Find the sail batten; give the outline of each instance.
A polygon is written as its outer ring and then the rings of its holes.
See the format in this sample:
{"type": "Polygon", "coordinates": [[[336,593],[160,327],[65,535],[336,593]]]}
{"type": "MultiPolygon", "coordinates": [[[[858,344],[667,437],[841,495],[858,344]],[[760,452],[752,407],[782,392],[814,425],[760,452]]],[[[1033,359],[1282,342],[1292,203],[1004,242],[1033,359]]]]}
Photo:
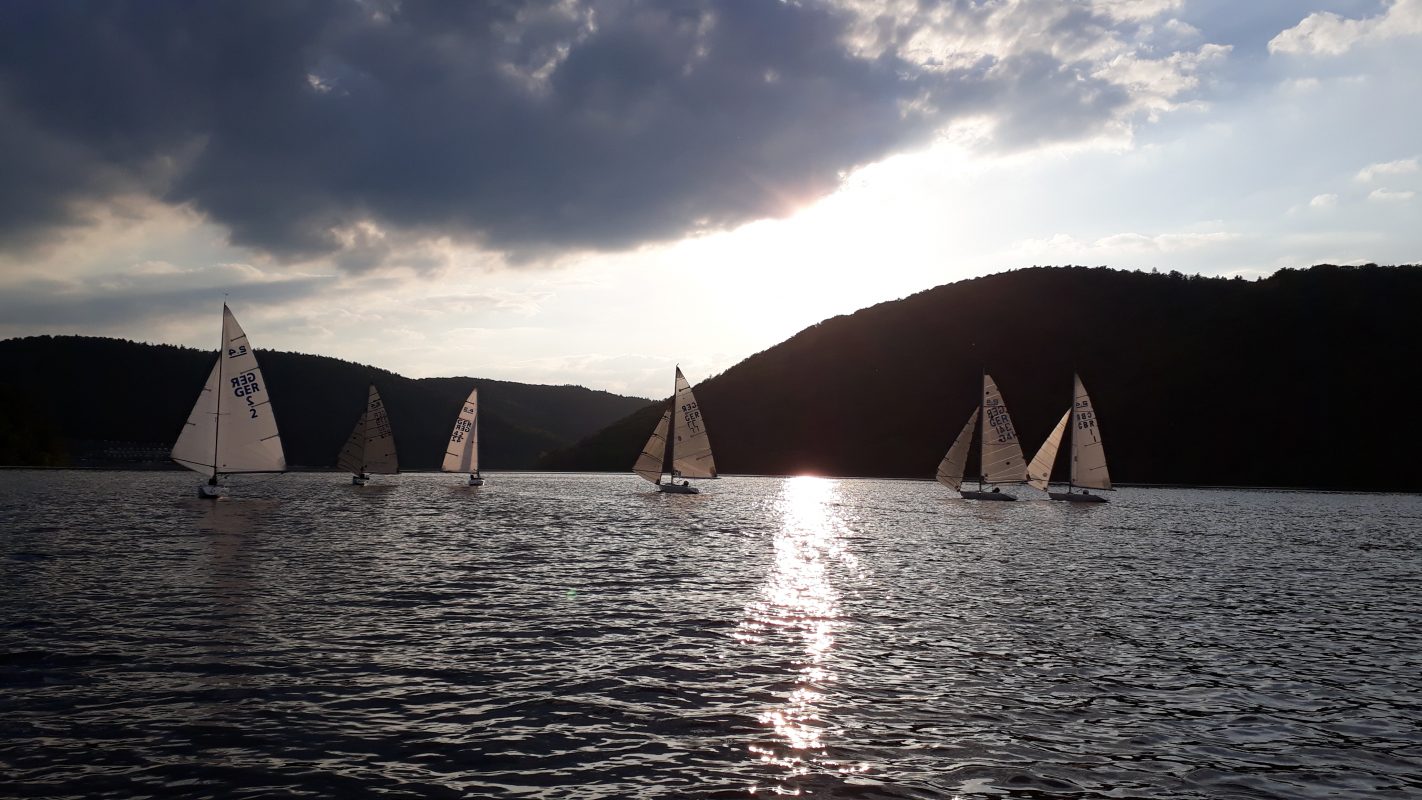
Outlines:
{"type": "Polygon", "coordinates": [[[1050,482],[1050,475],[1058,453],[1061,441],[1072,413],[1070,408],[1061,418],[1032,460],[1027,469],[1028,483],[1035,488],[1042,491],[1046,491],[1050,482]]]}
{"type": "Polygon", "coordinates": [[[661,477],[665,455],[666,440],[672,414],[672,410],[669,406],[657,424],[633,467],[635,473],[649,482],[658,483],[661,477]]]}
{"type": "Polygon", "coordinates": [[[171,456],[174,461],[195,471],[211,475],[285,471],[286,465],[282,446],[265,381],[246,336],[229,309],[224,304],[222,339],[224,344],[188,419],[175,444],[171,456]]]}
{"type": "Polygon", "coordinates": [[[938,481],[953,490],[958,490],[961,485],[966,466],[973,430],[979,415],[979,410],[975,408],[968,420],[940,463],[936,475],[938,481]]]}
{"type": "Polygon", "coordinates": [[[364,466],[365,429],[367,422],[366,414],[363,410],[361,415],[337,458],[337,468],[354,473],[364,473],[364,466]]]}
{"type": "Polygon", "coordinates": [[[398,463],[392,428],[382,400],[375,386],[371,385],[368,392],[367,405],[338,457],[337,464],[339,468],[355,473],[393,474],[398,472],[398,463]]]}
{"type": "Polygon", "coordinates": [[[478,390],[476,386],[464,402],[454,424],[449,441],[451,448],[447,450],[442,465],[442,472],[467,472],[474,475],[479,469],[478,446],[478,390]]]}
{"type": "Polygon", "coordinates": [[[1073,486],[1103,490],[1108,490],[1112,488],[1094,408],[1079,376],[1074,376],[1074,387],[1072,447],[1071,482],[1073,486]]]}
{"type": "Polygon", "coordinates": [[[684,478],[717,478],[716,468],[710,442],[700,410],[689,383],[678,366],[675,373],[674,394],[633,466],[633,471],[645,480],[658,484],[661,491],[674,491],[685,494],[696,494],[697,490],[684,481],[678,485],[677,480],[684,478]],[[670,469],[673,480],[670,484],[663,484],[661,479],[664,469],[670,469]]]}
{"type": "Polygon", "coordinates": [[[1020,483],[1026,481],[1026,465],[1016,432],[1001,393],[990,375],[984,373],[983,382],[981,456],[981,480],[985,484],[1020,483]]]}

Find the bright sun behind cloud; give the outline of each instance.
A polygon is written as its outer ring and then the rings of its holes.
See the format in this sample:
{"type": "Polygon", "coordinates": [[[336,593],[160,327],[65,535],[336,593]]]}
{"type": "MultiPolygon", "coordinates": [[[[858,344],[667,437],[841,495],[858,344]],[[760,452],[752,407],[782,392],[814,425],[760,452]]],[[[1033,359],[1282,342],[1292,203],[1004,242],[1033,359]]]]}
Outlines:
{"type": "MultiPolygon", "coordinates": [[[[0,218],[0,335],[84,333],[211,347],[211,316],[226,294],[264,346],[334,355],[414,375],[472,375],[664,396],[672,363],[703,379],[825,318],[971,276],[1045,263],[1251,275],[1307,264],[1422,261],[1422,226],[1417,226],[1422,2],[1330,0],[1256,9],[1247,17],[1194,1],[1076,3],[733,5],[693,20],[645,6],[590,17],[578,3],[558,4],[499,31],[390,18],[313,17],[294,74],[263,58],[245,79],[246,116],[206,116],[219,85],[193,64],[177,70],[161,52],[92,47],[95,42],[137,41],[152,20],[89,20],[48,31],[56,47],[15,53],[77,53],[62,74],[89,75],[112,103],[148,107],[152,88],[191,117],[110,115],[102,126],[47,62],[0,68],[12,91],[0,100],[0,127],[23,192],[0,218]],[[387,54],[407,51],[431,75],[479,76],[406,87],[387,54]],[[461,41],[468,48],[374,47],[401,31],[413,41],[461,41]],[[261,118],[289,120],[283,137],[243,126],[261,118]],[[761,40],[771,22],[804,38],[761,40]],[[656,89],[634,78],[661,75],[656,89]]],[[[201,29],[177,5],[162,11],[167,23],[201,40],[242,36],[245,15],[234,9],[224,31],[201,29]]]]}

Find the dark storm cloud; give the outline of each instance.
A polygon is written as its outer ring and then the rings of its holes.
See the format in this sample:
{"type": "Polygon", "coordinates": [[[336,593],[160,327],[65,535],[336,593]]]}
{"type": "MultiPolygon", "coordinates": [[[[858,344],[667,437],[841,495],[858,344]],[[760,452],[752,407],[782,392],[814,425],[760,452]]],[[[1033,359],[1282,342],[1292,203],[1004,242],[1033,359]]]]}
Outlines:
{"type": "MultiPolygon", "coordinates": [[[[58,281],[36,280],[9,286],[0,297],[0,333],[22,334],[41,329],[60,331],[105,332],[119,326],[132,327],[135,320],[148,321],[191,318],[196,308],[216,312],[223,297],[223,290],[170,276],[147,276],[139,280],[130,279],[120,288],[80,286],[58,281]]],[[[306,277],[286,280],[236,284],[231,287],[231,303],[270,306],[307,298],[329,290],[333,279],[326,277],[306,277]]]]}
{"type": "MultiPolygon", "coordinates": [[[[1041,52],[987,58],[970,68],[930,68],[904,61],[891,49],[872,58],[856,57],[844,44],[851,18],[824,3],[738,2],[280,2],[237,3],[9,2],[0,9],[0,241],[22,242],[49,227],[70,223],[84,202],[127,190],[192,205],[229,230],[234,242],[290,258],[345,253],[343,267],[359,271],[386,257],[379,246],[363,247],[351,227],[364,219],[407,234],[446,234],[525,254],[580,247],[621,248],[787,212],[834,189],[845,171],[925,140],[955,115],[1009,109],[1001,117],[1003,143],[1032,143],[1080,136],[1097,128],[1129,101],[1127,94],[1041,52]]],[[[1102,35],[1106,21],[1083,11],[1059,20],[1061,39],[1102,35]]]]}

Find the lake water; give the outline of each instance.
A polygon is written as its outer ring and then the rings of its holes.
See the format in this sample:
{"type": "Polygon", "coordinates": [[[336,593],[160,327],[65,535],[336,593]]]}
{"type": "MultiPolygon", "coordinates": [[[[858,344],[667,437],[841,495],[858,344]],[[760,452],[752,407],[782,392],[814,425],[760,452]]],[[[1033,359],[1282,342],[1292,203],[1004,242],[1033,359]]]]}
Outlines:
{"type": "Polygon", "coordinates": [[[631,475],[492,474],[483,489],[456,487],[457,476],[407,474],[358,489],[337,473],[236,479],[230,500],[190,499],[199,479],[187,473],[0,472],[0,795],[69,797],[487,797],[604,798],[802,796],[850,798],[1047,797],[1422,797],[1422,497],[1276,492],[1124,489],[1105,505],[962,502],[931,482],[749,478],[709,481],[702,496],[661,496],[631,475]]]}

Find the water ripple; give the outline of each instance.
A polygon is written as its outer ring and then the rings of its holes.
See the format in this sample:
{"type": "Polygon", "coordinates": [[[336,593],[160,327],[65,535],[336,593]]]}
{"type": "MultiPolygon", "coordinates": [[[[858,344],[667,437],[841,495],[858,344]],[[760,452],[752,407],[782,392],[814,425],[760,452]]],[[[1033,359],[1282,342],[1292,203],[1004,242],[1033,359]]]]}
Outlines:
{"type": "Polygon", "coordinates": [[[789,795],[849,798],[1044,797],[1417,797],[1422,793],[1422,500],[1409,496],[1124,489],[1104,508],[1042,502],[976,504],[952,499],[931,483],[810,479],[720,479],[701,496],[658,496],[629,476],[498,475],[474,491],[443,475],[403,475],[357,489],[337,475],[290,475],[239,482],[228,502],[189,500],[195,482],[186,474],[0,472],[0,769],[6,794],[25,796],[657,798],[789,795]]]}

